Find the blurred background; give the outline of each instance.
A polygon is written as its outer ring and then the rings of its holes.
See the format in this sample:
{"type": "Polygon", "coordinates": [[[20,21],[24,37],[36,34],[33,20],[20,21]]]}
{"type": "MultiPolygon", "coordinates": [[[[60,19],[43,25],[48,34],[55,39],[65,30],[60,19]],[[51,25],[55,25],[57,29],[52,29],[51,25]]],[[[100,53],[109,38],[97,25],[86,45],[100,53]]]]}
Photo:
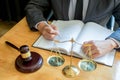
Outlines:
{"type": "Polygon", "coordinates": [[[0,37],[3,35],[11,28],[25,16],[25,14],[24,9],[29,0],[0,0],[0,37]]]}

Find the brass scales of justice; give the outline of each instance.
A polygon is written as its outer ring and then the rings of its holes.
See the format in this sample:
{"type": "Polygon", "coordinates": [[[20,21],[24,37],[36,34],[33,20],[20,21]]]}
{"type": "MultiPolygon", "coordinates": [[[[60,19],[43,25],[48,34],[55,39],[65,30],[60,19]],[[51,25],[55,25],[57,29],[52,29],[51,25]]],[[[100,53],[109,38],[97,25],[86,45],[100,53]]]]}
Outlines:
{"type": "MultiPolygon", "coordinates": [[[[96,69],[97,65],[92,59],[91,53],[92,54],[90,45],[88,44],[89,45],[84,45],[89,47],[88,49],[88,53],[90,57],[91,58],[80,60],[78,64],[78,67],[77,67],[73,65],[72,66],[73,50],[73,43],[77,43],[77,44],[81,45],[72,38],[73,39],[65,41],[53,40],[55,44],[54,46],[58,49],[56,49],[54,52],[58,55],[51,56],[49,57],[47,61],[48,61],[48,65],[49,63],[51,67],[52,66],[56,67],[60,66],[64,64],[65,60],[62,56],[60,51],[59,48],[57,48],[57,43],[61,43],[70,42],[72,43],[70,54],[70,64],[64,67],[62,71],[63,75],[65,75],[65,76],[70,78],[79,75],[80,71],[79,68],[84,71],[92,71],[96,69]]],[[[21,72],[25,73],[29,73],[37,71],[40,67],[41,69],[41,67],[43,63],[43,59],[41,55],[35,52],[29,52],[29,49],[27,45],[23,45],[19,48],[13,44],[7,41],[6,40],[6,44],[7,44],[17,50],[21,52],[21,56],[20,54],[16,59],[15,64],[16,69],[21,72]],[[23,55],[24,53],[24,57],[23,55]],[[37,56],[37,60],[36,58],[37,56]]],[[[51,51],[52,52],[53,52],[52,48],[51,51]]]]}
{"type": "Polygon", "coordinates": [[[77,43],[79,45],[83,45],[77,42],[72,38],[73,39],[65,41],[53,40],[54,41],[54,45],[56,48],[56,50],[51,49],[51,52],[55,52],[56,54],[57,55],[50,56],[47,61],[50,66],[52,66],[56,67],[60,66],[64,64],[65,60],[62,56],[60,51],[58,47],[57,48],[57,43],[60,43],[71,42],[72,46],[71,45],[70,58],[70,64],[64,67],[62,71],[63,75],[70,78],[73,77],[77,76],[78,74],[79,76],[80,70],[81,70],[89,72],[90,71],[94,71],[95,70],[97,66],[96,62],[93,61],[92,57],[91,53],[92,55],[91,48],[91,44],[88,44],[84,46],[88,46],[88,51],[87,51],[89,56],[90,57],[86,59],[86,58],[83,59],[78,62],[78,67],[77,67],[73,65],[72,66],[73,52],[73,43],[77,43]]]}

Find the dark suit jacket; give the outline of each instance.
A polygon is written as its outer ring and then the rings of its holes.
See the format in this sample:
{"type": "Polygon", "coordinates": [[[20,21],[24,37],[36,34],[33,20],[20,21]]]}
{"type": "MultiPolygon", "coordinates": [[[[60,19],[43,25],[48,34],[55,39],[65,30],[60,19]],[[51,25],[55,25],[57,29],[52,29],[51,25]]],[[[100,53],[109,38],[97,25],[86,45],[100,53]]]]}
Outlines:
{"type": "MultiPolygon", "coordinates": [[[[26,18],[29,25],[32,30],[35,30],[34,26],[39,22],[42,21],[46,20],[45,15],[45,14],[49,13],[49,12],[52,8],[54,15],[53,14],[54,18],[54,19],[59,20],[69,20],[68,15],[69,4],[70,0],[31,0],[28,5],[27,5],[25,9],[26,11],[26,18]]],[[[109,19],[110,19],[111,15],[114,15],[115,17],[116,22],[120,25],[120,0],[89,0],[89,3],[85,19],[83,20],[85,23],[90,21],[95,22],[103,26],[105,26],[109,19]]],[[[80,20],[81,15],[79,15],[80,13],[79,1],[81,0],[77,0],[75,16],[75,19],[80,20]]],[[[115,32],[113,36],[111,34],[110,37],[112,37],[118,40],[119,42],[120,40],[120,30],[118,30],[116,34],[115,32]],[[114,36],[114,35],[117,36],[117,38],[115,37],[114,36]],[[119,32],[119,37],[118,35],[119,32]]]]}

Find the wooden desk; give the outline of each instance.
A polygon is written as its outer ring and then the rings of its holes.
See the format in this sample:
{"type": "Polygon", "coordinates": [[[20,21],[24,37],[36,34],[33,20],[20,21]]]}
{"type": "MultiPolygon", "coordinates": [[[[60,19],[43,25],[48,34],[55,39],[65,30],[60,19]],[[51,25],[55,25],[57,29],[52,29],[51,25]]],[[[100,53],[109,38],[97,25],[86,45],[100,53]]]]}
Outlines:
{"type": "MultiPolygon", "coordinates": [[[[53,67],[48,65],[47,63],[47,59],[50,55],[54,55],[47,51],[41,49],[33,48],[32,45],[35,40],[40,36],[39,32],[33,32],[29,29],[25,18],[24,18],[3,36],[0,39],[0,80],[112,80],[112,68],[110,67],[99,64],[97,65],[97,69],[95,71],[89,72],[80,71],[80,74],[77,76],[73,78],[67,78],[62,74],[62,70],[65,66],[69,64],[70,58],[70,57],[64,55],[63,57],[64,57],[66,61],[65,61],[64,65],[63,65],[59,67],[53,67]],[[6,40],[11,42],[15,44],[15,45],[19,47],[24,44],[29,45],[31,51],[33,51],[37,52],[43,56],[44,62],[42,68],[41,68],[37,71],[33,73],[22,73],[16,70],[15,67],[15,60],[16,58],[20,53],[14,49],[5,44],[5,42],[6,40]]],[[[79,61],[79,59],[74,58],[73,61],[73,65],[77,65],[79,61]]],[[[120,54],[118,53],[117,52],[115,61],[120,60],[120,54]]]]}

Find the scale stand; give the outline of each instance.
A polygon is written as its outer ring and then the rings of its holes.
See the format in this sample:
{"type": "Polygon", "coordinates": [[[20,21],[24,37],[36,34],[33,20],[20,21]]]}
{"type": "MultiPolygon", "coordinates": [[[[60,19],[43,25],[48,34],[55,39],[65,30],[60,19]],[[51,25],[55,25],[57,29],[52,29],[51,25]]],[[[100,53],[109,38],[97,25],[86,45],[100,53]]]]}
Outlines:
{"type": "Polygon", "coordinates": [[[70,65],[65,66],[62,71],[63,75],[65,75],[67,77],[72,78],[70,77],[74,77],[78,75],[79,75],[80,71],[76,66],[72,65],[72,61],[73,51],[73,42],[75,42],[73,38],[69,41],[72,43],[71,51],[70,54],[71,52],[70,57],[70,65]]]}

